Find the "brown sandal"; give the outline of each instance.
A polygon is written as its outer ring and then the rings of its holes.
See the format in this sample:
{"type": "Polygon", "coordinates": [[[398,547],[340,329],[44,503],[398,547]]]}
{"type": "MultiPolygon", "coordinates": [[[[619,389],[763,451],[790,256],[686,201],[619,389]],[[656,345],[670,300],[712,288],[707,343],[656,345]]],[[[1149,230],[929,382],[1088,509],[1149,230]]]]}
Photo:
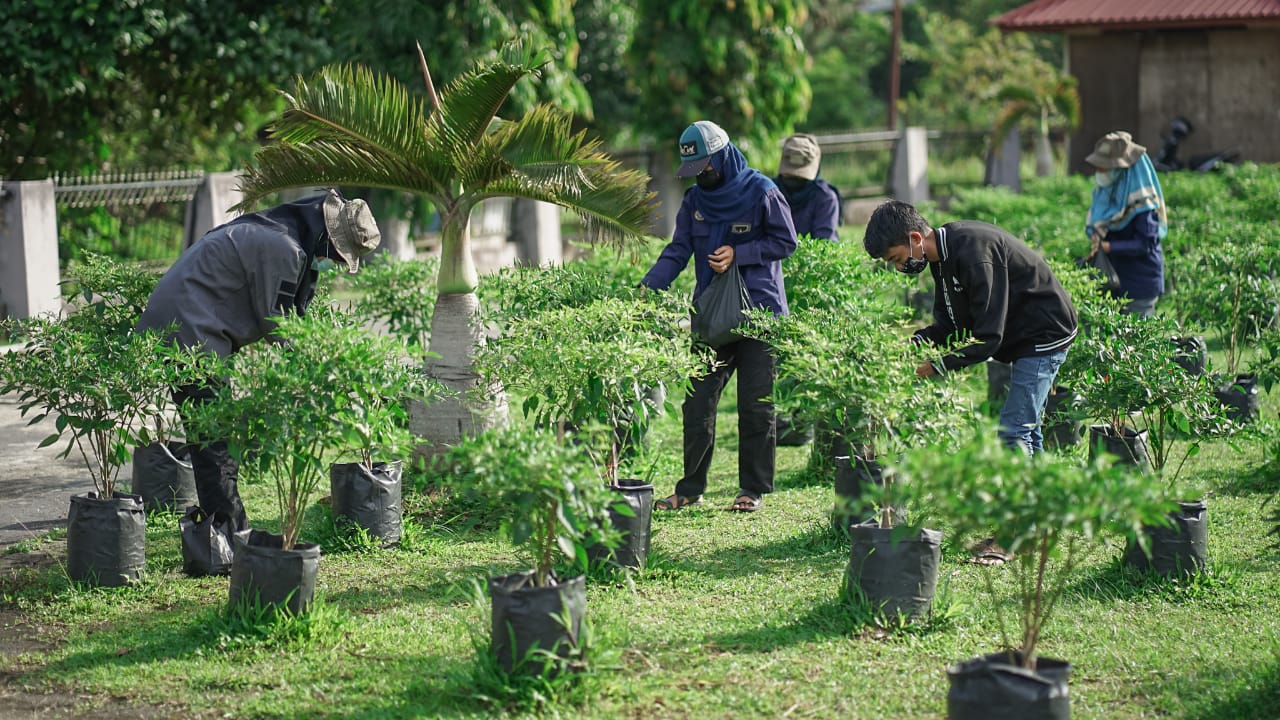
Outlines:
{"type": "Polygon", "coordinates": [[[762,498],[756,496],[748,493],[740,493],[728,510],[734,512],[755,512],[762,508],[763,504],[762,498]]]}
{"type": "Polygon", "coordinates": [[[691,497],[674,494],[666,498],[656,501],[654,505],[654,509],[665,511],[679,510],[687,507],[700,504],[703,499],[702,495],[691,497]]]}

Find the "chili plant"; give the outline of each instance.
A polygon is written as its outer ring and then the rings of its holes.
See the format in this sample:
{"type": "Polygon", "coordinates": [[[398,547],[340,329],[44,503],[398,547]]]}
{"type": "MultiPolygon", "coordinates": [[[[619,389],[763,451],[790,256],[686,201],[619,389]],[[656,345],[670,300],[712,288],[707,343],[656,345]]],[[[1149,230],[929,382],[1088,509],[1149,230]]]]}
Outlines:
{"type": "Polygon", "coordinates": [[[1010,651],[1021,650],[1023,667],[1035,670],[1039,644],[1082,556],[1085,543],[1099,541],[1104,530],[1139,538],[1144,524],[1162,523],[1171,504],[1149,476],[1124,471],[1101,456],[1083,467],[1073,459],[1046,452],[1030,456],[1004,447],[988,422],[979,422],[967,440],[945,452],[927,446],[910,450],[887,470],[897,479],[903,497],[949,523],[957,538],[992,535],[997,544],[1011,552],[1015,586],[1014,606],[1020,633],[1016,641],[992,576],[992,570],[983,571],[987,591],[995,605],[1004,647],[1010,651]]]}
{"type": "Polygon", "coordinates": [[[586,547],[591,545],[616,546],[620,536],[611,523],[606,509],[615,496],[599,480],[599,471],[587,454],[561,441],[551,430],[516,426],[490,431],[464,440],[439,459],[454,484],[484,496],[504,512],[503,529],[513,544],[530,552],[536,586],[545,587],[554,583],[553,570],[561,556],[579,567],[587,567],[586,547]]]}

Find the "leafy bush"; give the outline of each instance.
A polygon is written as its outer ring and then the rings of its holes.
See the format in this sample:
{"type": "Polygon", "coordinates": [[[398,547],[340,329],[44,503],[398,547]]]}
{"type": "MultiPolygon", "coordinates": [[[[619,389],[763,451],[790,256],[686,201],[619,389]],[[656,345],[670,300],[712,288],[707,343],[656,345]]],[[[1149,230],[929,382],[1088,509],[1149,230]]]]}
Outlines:
{"type": "Polygon", "coordinates": [[[2,331],[25,340],[22,349],[0,356],[0,393],[18,393],[22,415],[33,413],[32,424],[52,417],[56,429],[39,444],[42,448],[70,435],[62,457],[78,450],[100,496],[109,497],[116,491],[118,475],[135,446],[166,440],[167,425],[160,420],[172,412],[170,391],[190,373],[198,372],[199,360],[172,347],[164,332],[135,333],[133,329],[157,276],[99,255],[88,255],[84,261],[72,265],[68,283],[79,295],[83,305],[62,317],[48,316],[4,321],[2,331]]]}
{"type": "MultiPolygon", "coordinates": [[[[1025,668],[1035,669],[1039,642],[1081,556],[1081,543],[1097,541],[1106,530],[1140,538],[1143,524],[1163,523],[1172,504],[1148,477],[1109,465],[1104,456],[1083,467],[1072,459],[1045,452],[1032,456],[1010,450],[998,441],[995,429],[979,422],[968,440],[945,452],[933,446],[911,450],[887,471],[896,479],[902,497],[950,524],[957,537],[993,536],[995,542],[1013,555],[1012,567],[1016,577],[1015,612],[1019,615],[1020,636],[1015,646],[1004,612],[998,613],[1005,646],[1010,650],[1021,650],[1025,668]]],[[[1001,603],[989,570],[984,573],[987,591],[997,605],[1001,603]]]]}
{"type": "MultiPolygon", "coordinates": [[[[682,326],[688,311],[684,301],[669,293],[647,293],[644,298],[603,298],[579,306],[565,305],[513,318],[500,337],[489,343],[477,357],[477,368],[484,377],[501,380],[504,387],[524,395],[523,413],[540,424],[568,423],[584,431],[595,425],[609,432],[628,425],[635,430],[644,426],[653,408],[648,397],[652,388],[663,387],[684,391],[690,378],[705,373],[711,359],[703,352],[691,352],[688,332],[682,326]]],[[[625,432],[610,443],[607,474],[612,478],[628,437],[625,432]]]]}
{"type": "Polygon", "coordinates": [[[357,295],[351,304],[351,312],[366,321],[371,330],[385,324],[391,334],[404,342],[413,356],[424,361],[428,357],[432,315],[436,296],[435,280],[438,273],[439,259],[435,257],[401,261],[391,259],[387,256],[381,256],[373,262],[362,264],[359,273],[344,277],[345,282],[357,295]]]}
{"type": "Polygon", "coordinates": [[[306,508],[327,474],[326,451],[357,450],[366,463],[378,448],[392,453],[405,445],[402,400],[409,396],[422,397],[431,392],[420,374],[401,363],[393,341],[362,329],[356,319],[325,306],[314,306],[306,316],[282,316],[273,335],[280,341],[252,344],[217,365],[229,381],[218,385],[216,399],[190,409],[190,422],[201,428],[201,437],[227,437],[230,448],[247,474],[274,480],[284,550],[297,543],[306,508]]]}
{"type": "Polygon", "coordinates": [[[600,480],[599,470],[582,449],[561,441],[549,430],[516,426],[487,432],[464,440],[443,456],[443,465],[450,471],[450,483],[487,497],[504,511],[503,530],[514,544],[530,552],[537,587],[550,585],[557,558],[563,557],[578,567],[587,567],[586,547],[597,544],[611,547],[617,544],[619,536],[610,523],[607,508],[614,496],[600,480]]]}

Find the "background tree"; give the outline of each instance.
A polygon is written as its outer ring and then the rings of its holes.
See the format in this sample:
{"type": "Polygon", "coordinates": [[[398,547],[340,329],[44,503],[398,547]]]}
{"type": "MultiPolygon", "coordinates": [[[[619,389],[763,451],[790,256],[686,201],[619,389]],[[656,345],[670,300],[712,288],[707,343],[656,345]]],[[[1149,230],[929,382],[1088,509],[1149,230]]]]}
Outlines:
{"type": "Polygon", "coordinates": [[[1011,128],[1025,125],[1037,134],[1038,174],[1049,175],[1054,167],[1048,132],[1058,127],[1072,127],[1078,120],[1078,102],[1073,79],[1064,75],[1052,64],[1043,59],[1048,44],[1023,33],[1003,34],[994,28],[977,35],[968,24],[940,14],[930,14],[926,20],[926,29],[932,45],[911,49],[927,56],[931,71],[903,102],[910,124],[952,129],[991,130],[994,144],[1011,128]]]}
{"type": "Polygon", "coordinates": [[[641,0],[637,4],[637,24],[629,55],[632,77],[636,79],[640,99],[635,120],[660,147],[669,149],[673,172],[676,138],[692,122],[706,118],[720,125],[756,166],[765,155],[776,157],[777,146],[809,108],[811,93],[805,74],[807,60],[801,34],[807,16],[806,3],[795,0],[727,0],[719,3],[702,0],[641,0]]]}
{"type": "Polygon", "coordinates": [[[819,0],[810,4],[809,21],[804,27],[803,40],[811,61],[806,76],[812,90],[812,101],[806,117],[796,128],[812,132],[835,132],[882,126],[886,115],[887,77],[878,76],[887,72],[891,27],[891,14],[864,11],[856,5],[840,0],[819,0]]]}
{"type": "Polygon", "coordinates": [[[316,68],[329,58],[323,30],[331,10],[329,4],[260,0],[141,0],[125,3],[85,2],[81,0],[33,0],[7,3],[0,13],[0,146],[0,178],[39,179],[54,171],[85,172],[112,166],[198,164],[220,170],[253,153],[258,120],[277,105],[274,89],[283,77],[316,68]]]}
{"type": "Polygon", "coordinates": [[[338,0],[330,30],[335,48],[335,58],[393,76],[416,95],[426,95],[416,49],[419,44],[435,78],[454,78],[473,68],[477,62],[497,60],[502,43],[517,38],[533,47],[547,48],[551,61],[540,70],[538,82],[519,82],[507,96],[502,112],[512,117],[523,113],[539,102],[554,102],[560,110],[591,118],[591,99],[576,74],[579,46],[571,0],[338,0]]]}

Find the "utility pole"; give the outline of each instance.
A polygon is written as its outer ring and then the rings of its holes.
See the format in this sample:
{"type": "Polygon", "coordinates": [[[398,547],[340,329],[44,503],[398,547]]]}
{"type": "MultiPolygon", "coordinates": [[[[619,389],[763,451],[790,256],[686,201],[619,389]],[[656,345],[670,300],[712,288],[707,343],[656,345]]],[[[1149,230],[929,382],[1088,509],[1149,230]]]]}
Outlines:
{"type": "Polygon", "coordinates": [[[887,128],[892,131],[897,129],[897,105],[899,94],[900,39],[902,32],[902,7],[901,0],[894,0],[893,5],[889,91],[887,114],[887,128]]]}

